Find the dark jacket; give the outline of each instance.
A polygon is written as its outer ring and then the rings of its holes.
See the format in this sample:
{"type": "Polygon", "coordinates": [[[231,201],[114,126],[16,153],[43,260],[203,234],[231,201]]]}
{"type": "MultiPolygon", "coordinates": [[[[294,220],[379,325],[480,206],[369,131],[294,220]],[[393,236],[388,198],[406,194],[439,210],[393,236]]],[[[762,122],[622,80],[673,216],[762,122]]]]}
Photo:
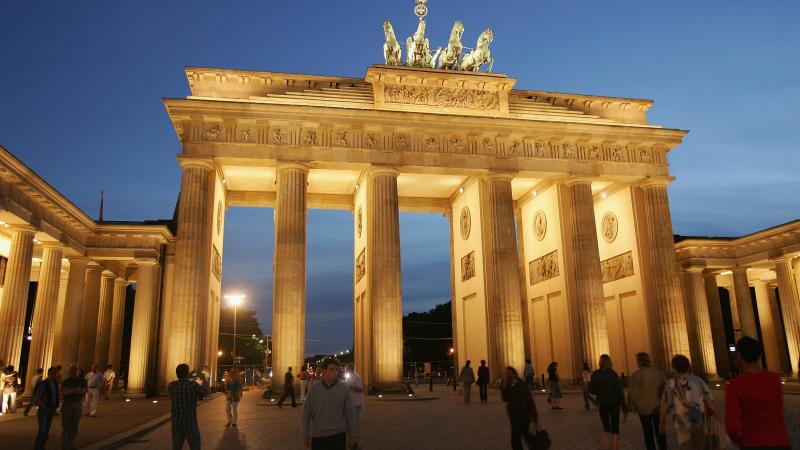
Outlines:
{"type": "Polygon", "coordinates": [[[287,371],[285,374],[285,379],[284,384],[287,385],[292,385],[294,380],[294,376],[293,376],[292,372],[287,371]]]}
{"type": "Polygon", "coordinates": [[[479,366],[477,373],[478,377],[477,382],[477,384],[489,384],[490,377],[489,370],[487,366],[479,366]]]}
{"type": "Polygon", "coordinates": [[[621,381],[615,371],[611,370],[604,371],[602,370],[596,370],[591,374],[590,388],[590,392],[596,396],[596,400],[599,405],[608,406],[614,406],[618,405],[622,406],[623,410],[626,410],[626,405],[624,399],[624,395],[621,381]]]}
{"type": "Polygon", "coordinates": [[[502,400],[507,404],[507,412],[510,417],[533,418],[537,418],[537,410],[530,391],[526,383],[522,380],[518,379],[515,385],[507,384],[502,391],[502,400]]]}

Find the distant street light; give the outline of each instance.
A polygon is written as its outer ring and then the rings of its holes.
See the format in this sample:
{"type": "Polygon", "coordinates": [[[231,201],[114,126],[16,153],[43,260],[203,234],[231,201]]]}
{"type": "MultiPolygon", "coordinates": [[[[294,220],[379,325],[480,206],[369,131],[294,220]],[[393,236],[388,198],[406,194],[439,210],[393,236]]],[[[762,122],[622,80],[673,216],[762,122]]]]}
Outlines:
{"type": "Polygon", "coordinates": [[[220,349],[218,352],[218,357],[221,357],[223,353],[220,349]]]}
{"type": "Polygon", "coordinates": [[[237,307],[243,303],[245,296],[240,294],[234,295],[226,295],[225,297],[229,304],[233,306],[234,310],[233,338],[233,364],[236,365],[237,358],[236,351],[237,325],[237,307]]]}

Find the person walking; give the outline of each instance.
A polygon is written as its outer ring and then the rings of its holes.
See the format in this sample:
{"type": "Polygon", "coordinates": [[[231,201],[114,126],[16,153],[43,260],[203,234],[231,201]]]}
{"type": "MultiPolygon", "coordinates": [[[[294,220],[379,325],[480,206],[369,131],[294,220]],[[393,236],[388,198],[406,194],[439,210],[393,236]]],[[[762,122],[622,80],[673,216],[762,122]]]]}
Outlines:
{"type": "Polygon", "coordinates": [[[97,366],[93,364],[90,368],[89,372],[86,373],[85,378],[87,382],[87,387],[86,402],[87,406],[86,411],[86,415],[92,417],[96,416],[99,393],[103,386],[103,374],[97,371],[97,366]]]}
{"type": "Polygon", "coordinates": [[[470,403],[471,395],[471,387],[475,380],[475,374],[473,369],[471,366],[471,361],[467,360],[464,367],[460,370],[459,378],[462,384],[464,399],[464,403],[466,404],[470,403]]]}
{"type": "Polygon", "coordinates": [[[666,430],[666,419],[668,414],[672,415],[673,423],[677,433],[678,450],[706,450],[706,422],[708,418],[716,415],[713,405],[713,398],[707,385],[702,379],[691,373],[691,363],[687,356],[678,354],[671,359],[671,365],[675,372],[674,376],[668,379],[666,383],[660,409],[659,424],[659,433],[665,434],[666,430]]]}
{"type": "Polygon", "coordinates": [[[511,446],[513,450],[522,450],[523,446],[522,441],[524,440],[530,448],[532,447],[531,436],[529,429],[531,420],[538,425],[538,413],[531,392],[526,383],[519,378],[518,373],[513,367],[507,367],[505,371],[505,376],[502,382],[502,399],[506,404],[506,408],[511,427],[511,446]]]}
{"type": "Polygon", "coordinates": [[[595,395],[599,409],[599,413],[604,431],[602,439],[603,450],[618,450],[620,443],[619,421],[621,408],[626,419],[628,414],[624,399],[622,383],[618,375],[613,369],[611,358],[606,354],[602,354],[599,361],[599,369],[591,373],[590,386],[591,393],[595,395]]]}
{"type": "Polygon", "coordinates": [[[35,442],[34,450],[44,450],[49,434],[53,419],[59,406],[59,395],[57,379],[59,370],[55,367],[49,367],[47,374],[46,381],[40,382],[33,394],[34,400],[38,407],[37,411],[38,431],[35,442]]]}
{"type": "Polygon", "coordinates": [[[636,356],[638,370],[631,375],[629,381],[628,406],[630,411],[635,412],[639,417],[647,450],[656,450],[656,442],[659,450],[667,450],[666,435],[658,432],[660,412],[659,408],[667,378],[661,370],[651,367],[650,355],[645,352],[638,352],[636,356]]]}
{"type": "Polygon", "coordinates": [[[63,450],[72,450],[76,448],[74,442],[78,432],[78,428],[82,415],[82,403],[87,390],[87,383],[85,379],[79,375],[78,369],[75,365],[71,365],[67,371],[67,378],[62,382],[61,389],[63,400],[61,407],[61,419],[62,425],[61,446],[63,450]]]}
{"type": "Polygon", "coordinates": [[[552,404],[551,408],[554,410],[561,410],[560,403],[561,399],[563,396],[560,386],[560,380],[557,368],[558,363],[554,361],[549,364],[547,369],[548,375],[548,379],[549,399],[552,404]]]}
{"type": "Polygon", "coordinates": [[[310,446],[312,450],[341,450],[358,448],[359,431],[356,424],[355,410],[351,394],[351,389],[346,385],[338,382],[338,372],[340,364],[335,358],[326,358],[322,364],[322,380],[311,387],[302,410],[302,430],[303,440],[306,447],[310,446]]]}
{"type": "Polygon", "coordinates": [[[116,374],[111,364],[108,364],[106,370],[103,374],[103,381],[102,390],[104,394],[105,399],[109,401],[109,395],[113,390],[116,380],[116,374]]]}
{"type": "MultiPolygon", "coordinates": [[[[43,380],[43,372],[44,374],[43,368],[37,368],[35,374],[32,379],[33,388],[31,392],[34,392],[39,383],[43,380]]],[[[23,414],[27,417],[31,408],[35,405],[35,402],[32,398],[25,408],[23,414]]]]}
{"type": "Polygon", "coordinates": [[[298,406],[295,399],[294,386],[293,388],[294,377],[292,373],[292,368],[288,366],[288,369],[284,377],[284,392],[277,404],[280,409],[284,400],[289,396],[291,396],[292,406],[294,408],[298,406]]]}
{"type": "Polygon", "coordinates": [[[490,382],[490,373],[485,360],[481,360],[480,363],[481,364],[477,372],[478,375],[477,384],[479,388],[480,402],[484,403],[488,402],[488,386],[490,382]]]}
{"type": "Polygon", "coordinates": [[[177,380],[170,383],[168,389],[171,402],[171,424],[172,446],[173,450],[182,450],[184,442],[188,443],[190,450],[201,450],[201,440],[197,422],[196,407],[198,399],[208,393],[208,381],[202,372],[191,374],[188,364],[179,364],[176,368],[177,380]],[[192,378],[198,378],[200,383],[195,382],[192,378]]]}
{"type": "Polygon", "coordinates": [[[347,384],[349,385],[353,404],[355,411],[355,425],[356,435],[360,435],[360,416],[364,403],[364,389],[363,380],[354,368],[347,379],[347,384]]]}
{"type": "Polygon", "coordinates": [[[232,368],[230,379],[225,383],[226,405],[226,413],[228,420],[227,426],[237,427],[238,418],[238,404],[241,399],[243,392],[241,380],[241,374],[238,368],[232,368]]]}
{"type": "Polygon", "coordinates": [[[300,392],[300,402],[304,402],[306,393],[308,376],[307,369],[307,365],[302,365],[297,377],[299,382],[300,392]]]}
{"type": "Polygon", "coordinates": [[[19,379],[18,374],[15,370],[13,365],[10,365],[5,368],[0,376],[0,387],[2,390],[2,407],[0,410],[0,415],[10,414],[16,412],[16,399],[19,383],[19,379]]]}
{"type": "Polygon", "coordinates": [[[736,343],[736,358],[742,374],[727,386],[725,394],[725,427],[730,438],[742,449],[768,448],[773,449],[790,449],[790,444],[784,422],[783,394],[780,377],[775,373],[763,369],[761,365],[762,345],[751,337],[743,337],[736,343]]]}
{"type": "Polygon", "coordinates": [[[588,412],[591,408],[591,405],[595,405],[596,402],[592,395],[590,391],[590,385],[592,372],[591,371],[588,362],[584,361],[583,363],[581,377],[582,375],[582,391],[584,403],[584,407],[588,412]]]}
{"type": "Polygon", "coordinates": [[[535,376],[535,372],[531,362],[531,358],[525,358],[525,364],[523,372],[524,377],[530,391],[534,390],[535,376]]]}

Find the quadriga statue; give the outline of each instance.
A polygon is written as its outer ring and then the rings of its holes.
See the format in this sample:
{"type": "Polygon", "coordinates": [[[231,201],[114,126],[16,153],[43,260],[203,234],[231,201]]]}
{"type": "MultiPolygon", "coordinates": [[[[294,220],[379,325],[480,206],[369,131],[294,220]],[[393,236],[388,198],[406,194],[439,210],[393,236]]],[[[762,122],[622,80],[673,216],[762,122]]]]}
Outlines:
{"type": "Polygon", "coordinates": [[[460,67],[462,70],[478,72],[483,64],[487,63],[489,64],[487,72],[491,72],[493,65],[493,60],[490,55],[489,45],[493,40],[493,33],[492,28],[488,28],[480,34],[477,41],[476,48],[467,53],[462,60],[460,67]]]}
{"type": "Polygon", "coordinates": [[[385,63],[388,65],[400,66],[402,61],[401,56],[401,46],[397,40],[392,26],[389,20],[385,20],[383,27],[386,39],[383,47],[384,51],[385,63]]]}
{"type": "Polygon", "coordinates": [[[441,69],[446,69],[457,70],[459,66],[459,59],[460,59],[463,47],[461,41],[464,30],[464,26],[460,20],[455,22],[451,32],[447,47],[443,54],[439,58],[439,63],[438,67],[441,69]]]}

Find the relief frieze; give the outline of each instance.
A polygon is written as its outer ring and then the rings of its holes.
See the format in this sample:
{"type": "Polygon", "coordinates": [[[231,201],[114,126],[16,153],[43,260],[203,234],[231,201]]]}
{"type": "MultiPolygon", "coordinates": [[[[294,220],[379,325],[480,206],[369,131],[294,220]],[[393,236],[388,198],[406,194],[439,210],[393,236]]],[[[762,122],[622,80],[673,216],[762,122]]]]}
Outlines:
{"type": "Polygon", "coordinates": [[[601,262],[602,283],[606,283],[634,275],[634,270],[632,257],[632,253],[630,251],[602,261],[601,262]]]}
{"type": "Polygon", "coordinates": [[[461,268],[462,282],[469,280],[475,276],[475,258],[474,251],[473,251],[461,258],[461,268]]]}
{"type": "Polygon", "coordinates": [[[355,264],[355,273],[356,283],[358,283],[364,276],[366,272],[365,259],[365,249],[362,250],[356,259],[355,264]]]}
{"type": "Polygon", "coordinates": [[[476,110],[500,110],[499,96],[497,92],[491,92],[473,89],[419,86],[384,86],[384,99],[386,103],[463,109],[476,110]]]}
{"type": "Polygon", "coordinates": [[[222,263],[222,259],[220,254],[218,250],[215,245],[212,245],[213,252],[212,257],[212,264],[211,271],[212,273],[218,281],[221,281],[222,263]]]}
{"type": "Polygon", "coordinates": [[[558,251],[556,250],[532,261],[529,264],[530,285],[534,285],[539,283],[559,276],[558,251]]]}

